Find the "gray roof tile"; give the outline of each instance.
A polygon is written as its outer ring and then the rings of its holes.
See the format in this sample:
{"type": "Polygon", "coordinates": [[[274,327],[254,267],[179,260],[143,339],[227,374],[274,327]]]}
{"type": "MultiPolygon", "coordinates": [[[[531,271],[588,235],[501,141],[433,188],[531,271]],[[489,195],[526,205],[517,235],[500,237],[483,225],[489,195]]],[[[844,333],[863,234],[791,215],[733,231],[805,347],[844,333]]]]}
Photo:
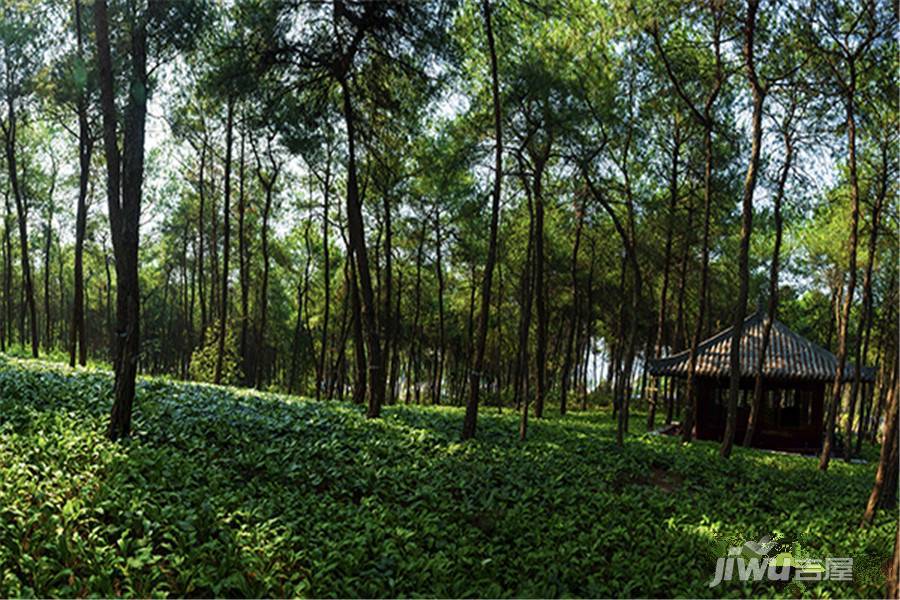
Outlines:
{"type": "MultiPolygon", "coordinates": [[[[776,319],[773,323],[762,374],[769,378],[818,381],[832,381],[837,367],[837,360],[834,354],[801,336],[776,319]]],[[[698,350],[696,375],[710,377],[727,377],[730,373],[730,352],[732,340],[732,328],[730,327],[700,343],[698,350]]],[[[740,366],[742,378],[755,376],[761,347],[763,331],[767,318],[763,312],[758,311],[745,319],[740,342],[740,366]]],[[[690,350],[686,350],[668,357],[649,361],[649,374],[659,376],[687,376],[690,350]]],[[[863,381],[874,382],[874,368],[863,367],[861,375],[863,381]]],[[[852,379],[854,374],[854,365],[846,364],[844,371],[844,381],[852,379]]]]}

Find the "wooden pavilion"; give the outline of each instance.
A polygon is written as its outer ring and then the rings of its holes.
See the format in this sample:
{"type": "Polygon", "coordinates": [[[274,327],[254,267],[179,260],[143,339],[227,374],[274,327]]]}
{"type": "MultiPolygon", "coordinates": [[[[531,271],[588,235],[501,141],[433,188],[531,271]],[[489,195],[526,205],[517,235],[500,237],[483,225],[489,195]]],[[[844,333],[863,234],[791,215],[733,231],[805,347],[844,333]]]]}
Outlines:
{"type": "MultiPolygon", "coordinates": [[[[770,338],[763,367],[763,398],[754,446],[802,452],[820,449],[823,436],[825,395],[834,379],[837,363],[835,355],[791,330],[776,319],[771,329],[770,338]]],[[[695,435],[698,439],[721,440],[725,429],[729,388],[732,331],[730,327],[703,341],[698,347],[695,377],[696,400],[695,435]]],[[[746,431],[766,316],[759,310],[745,320],[740,341],[740,389],[737,418],[736,439],[740,444],[746,431]]],[[[685,380],[688,372],[690,351],[686,350],[677,354],[649,362],[649,375],[685,380]]],[[[866,384],[874,383],[874,369],[863,367],[860,380],[866,384]]],[[[848,363],[843,372],[844,381],[852,381],[856,368],[848,363]]],[[[860,393],[865,393],[868,386],[864,385],[860,393]]]]}

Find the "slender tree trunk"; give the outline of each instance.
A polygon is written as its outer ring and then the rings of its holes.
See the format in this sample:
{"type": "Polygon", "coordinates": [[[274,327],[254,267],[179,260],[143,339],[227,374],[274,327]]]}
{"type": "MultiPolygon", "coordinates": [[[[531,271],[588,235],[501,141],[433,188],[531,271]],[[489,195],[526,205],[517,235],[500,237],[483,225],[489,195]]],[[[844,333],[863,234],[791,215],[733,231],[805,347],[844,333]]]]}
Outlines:
{"type": "Polygon", "coordinates": [[[327,355],[326,354],[329,326],[331,295],[330,287],[331,281],[329,235],[329,221],[331,174],[331,155],[329,151],[323,185],[323,222],[322,226],[323,240],[323,277],[324,295],[323,318],[321,337],[321,345],[319,359],[319,367],[317,371],[316,394],[317,399],[321,398],[323,381],[328,377],[325,371],[327,355]]]}
{"type": "MultiPolygon", "coordinates": [[[[533,200],[530,186],[524,173],[524,161],[520,155],[519,160],[522,183],[526,195],[529,223],[525,263],[522,270],[520,287],[521,293],[517,351],[517,361],[514,394],[516,408],[519,409],[526,392],[526,382],[528,378],[528,340],[531,324],[533,293],[534,222],[533,200]]],[[[527,418],[523,418],[521,425],[527,429],[527,418]]],[[[520,433],[523,440],[525,433],[524,428],[520,433]]]]}
{"type": "Polygon", "coordinates": [[[337,338],[333,346],[333,353],[334,357],[330,371],[330,377],[327,384],[327,389],[326,398],[330,401],[334,396],[334,391],[339,382],[339,377],[342,381],[344,370],[346,346],[346,342],[349,336],[350,327],[348,316],[350,304],[350,290],[348,270],[348,263],[353,259],[348,256],[344,263],[343,269],[344,281],[343,289],[341,294],[342,300],[342,304],[341,313],[338,331],[336,332],[337,338]]]}
{"type": "Polygon", "coordinates": [[[714,157],[712,132],[714,128],[713,109],[726,79],[721,55],[722,5],[712,4],[714,27],[712,43],[715,57],[715,81],[707,93],[702,113],[689,99],[674,73],[660,39],[658,29],[651,30],[655,45],[675,90],[688,107],[699,125],[703,127],[705,163],[704,172],[704,216],[702,240],[702,250],[698,313],[691,344],[684,397],[686,398],[682,428],[682,438],[685,443],[690,442],[693,436],[695,408],[694,385],[697,362],[697,351],[703,330],[708,303],[709,257],[709,243],[713,181],[712,183],[714,157]]]}
{"type": "Polygon", "coordinates": [[[528,367],[530,357],[528,342],[533,309],[534,289],[534,261],[535,257],[534,242],[534,215],[531,194],[527,193],[529,216],[529,241],[527,245],[526,264],[523,273],[523,303],[519,334],[519,373],[517,385],[522,391],[516,393],[521,399],[517,404],[521,403],[519,438],[524,441],[527,435],[528,419],[531,400],[531,374],[528,367]]]}
{"type": "Polygon", "coordinates": [[[353,403],[362,404],[366,398],[367,384],[367,378],[366,374],[367,366],[365,342],[365,336],[363,330],[363,324],[361,303],[355,263],[351,252],[348,258],[352,261],[350,267],[350,279],[351,283],[350,290],[353,309],[354,347],[355,352],[357,376],[354,388],[353,403]]]}
{"type": "Polygon", "coordinates": [[[741,375],[740,358],[741,339],[746,311],[747,299],[749,287],[749,250],[752,233],[753,199],[757,179],[762,141],[762,116],[766,91],[760,84],[757,78],[755,67],[754,41],[758,0],[748,0],[745,27],[744,57],[747,74],[753,96],[751,156],[745,179],[742,207],[742,221],[739,260],[739,291],[732,324],[732,338],[730,352],[730,366],[729,399],[726,426],[719,454],[724,458],[729,458],[733,447],[737,423],[738,399],[741,375]]]}
{"type": "Polygon", "coordinates": [[[641,380],[639,396],[641,399],[647,403],[649,410],[649,402],[647,402],[646,393],[646,389],[648,377],[648,362],[651,356],[654,339],[648,336],[645,345],[642,356],[641,380]]]}
{"type": "MultiPolygon", "coordinates": [[[[503,368],[501,355],[502,351],[503,330],[502,327],[502,306],[505,290],[503,272],[502,268],[503,262],[500,258],[497,264],[497,292],[494,296],[495,300],[495,314],[499,316],[494,319],[495,327],[495,340],[492,364],[493,370],[493,387],[498,414],[502,414],[502,386],[503,368]]],[[[498,237],[498,257],[502,257],[503,253],[498,237]]]]}
{"type": "Polygon", "coordinates": [[[580,343],[583,350],[582,373],[579,385],[579,393],[581,401],[581,411],[587,410],[588,381],[588,372],[590,359],[591,343],[593,332],[593,308],[594,280],[596,260],[596,243],[592,237],[590,238],[590,264],[587,285],[586,289],[587,293],[586,320],[583,333],[584,340],[580,343]]]}
{"type": "Polygon", "coordinates": [[[756,367],[753,397],[751,403],[747,427],[743,443],[747,447],[752,446],[759,419],[759,415],[763,400],[763,372],[765,361],[765,357],[768,351],[772,327],[777,313],[780,265],[780,255],[783,233],[782,205],[787,181],[792,166],[793,154],[793,141],[790,121],[794,108],[792,105],[786,122],[783,126],[783,135],[785,150],[785,157],[779,175],[774,203],[775,237],[769,281],[769,294],[767,314],[759,347],[756,367]]]}
{"type": "Polygon", "coordinates": [[[685,322],[685,318],[684,307],[688,276],[688,261],[690,256],[691,242],[691,237],[693,230],[693,222],[694,212],[693,207],[687,206],[687,221],[685,231],[682,242],[682,251],[679,270],[679,283],[677,292],[676,327],[674,342],[674,347],[676,351],[681,351],[687,347],[687,328],[685,322]]]}
{"type": "Polygon", "coordinates": [[[205,290],[205,280],[206,262],[204,256],[205,214],[205,191],[206,183],[204,178],[205,174],[207,143],[204,135],[200,156],[198,192],[199,198],[198,223],[198,262],[199,266],[198,287],[198,297],[200,309],[200,332],[201,344],[203,343],[208,323],[207,304],[205,290]]]}
{"type": "Polygon", "coordinates": [[[572,304],[572,313],[566,346],[560,385],[561,394],[560,399],[560,413],[565,416],[567,409],[567,398],[569,387],[569,379],[572,366],[574,342],[579,323],[579,307],[577,259],[580,245],[584,219],[584,209],[579,203],[576,207],[576,225],[571,264],[571,278],[573,299],[572,304]]]}
{"type": "MultiPolygon", "coordinates": [[[[897,360],[896,351],[896,341],[889,333],[897,330],[896,318],[897,313],[890,310],[886,316],[886,325],[882,327],[878,343],[878,357],[876,361],[876,368],[880,365],[881,369],[877,369],[877,380],[870,385],[870,400],[867,404],[869,408],[866,420],[866,435],[871,443],[875,442],[878,421],[884,405],[884,386],[890,366],[897,360]],[[878,401],[876,409],[876,389],[878,401]],[[880,386],[876,385],[878,381],[882,382],[880,386]]],[[[892,269],[888,288],[891,292],[887,295],[886,306],[896,306],[897,300],[897,271],[892,269]]],[[[858,440],[856,445],[860,446],[862,442],[858,440]]]]}
{"type": "MultiPolygon", "coordinates": [[[[610,364],[607,378],[612,395],[613,409],[613,418],[617,420],[620,407],[621,407],[620,386],[622,379],[622,360],[625,331],[626,311],[625,293],[626,289],[628,262],[628,251],[622,253],[620,265],[617,293],[619,304],[618,316],[616,322],[616,331],[610,352],[610,364]]],[[[623,239],[623,247],[625,243],[623,239]]]]}
{"type": "Polygon", "coordinates": [[[109,355],[111,360],[115,360],[116,342],[113,336],[112,309],[111,305],[112,287],[112,281],[110,265],[112,260],[107,251],[104,255],[105,279],[105,337],[107,341],[107,346],[110,350],[109,355]]]}
{"type": "MultiPolygon", "coordinates": [[[[680,119],[675,112],[673,129],[672,154],[669,185],[669,199],[663,271],[663,280],[660,295],[654,351],[654,358],[658,360],[662,357],[663,348],[665,344],[665,333],[669,282],[670,276],[671,259],[675,212],[678,200],[678,174],[681,143],[680,119]]],[[[655,426],[655,416],[658,400],[658,392],[659,382],[657,382],[653,389],[649,403],[647,419],[647,430],[652,431],[655,426]]]]}
{"type": "Polygon", "coordinates": [[[182,379],[190,380],[190,368],[192,356],[195,346],[195,326],[194,322],[196,293],[197,265],[196,252],[193,252],[191,263],[189,278],[189,287],[187,307],[188,344],[182,372],[182,379]]]}
{"type": "Polygon", "coordinates": [[[419,328],[421,305],[421,270],[423,258],[425,235],[425,227],[424,222],[420,235],[416,256],[415,302],[413,323],[411,333],[411,342],[412,346],[410,350],[405,402],[409,405],[411,398],[411,388],[414,388],[416,405],[420,404],[420,389],[419,385],[421,336],[419,328]]]}
{"type": "Polygon", "coordinates": [[[898,449],[896,427],[896,421],[897,417],[895,413],[894,422],[895,431],[893,443],[890,450],[884,481],[879,499],[878,508],[890,510],[894,510],[897,504],[898,472],[900,465],[900,449],[898,449]]]}
{"type": "Polygon", "coordinates": [[[60,317],[57,320],[58,330],[54,335],[57,341],[62,348],[66,348],[67,341],[66,330],[67,324],[64,316],[67,311],[68,306],[66,305],[67,297],[67,293],[65,285],[65,265],[63,253],[61,251],[57,253],[57,281],[59,292],[59,313],[60,317]]]}
{"type": "MultiPolygon", "coordinates": [[[[288,378],[289,393],[292,393],[296,383],[298,367],[303,351],[301,344],[304,330],[311,345],[313,337],[309,325],[310,281],[310,269],[313,257],[312,247],[310,237],[311,220],[307,220],[304,230],[305,257],[302,282],[297,285],[297,310],[292,349],[290,355],[290,363],[288,378]]],[[[309,354],[315,357],[315,350],[311,347],[309,354]]]]}
{"type": "MultiPolygon", "coordinates": [[[[76,350],[78,355],[78,364],[85,367],[87,360],[87,350],[85,316],[83,259],[87,217],[87,196],[90,177],[90,166],[94,140],[91,135],[88,120],[86,95],[82,91],[78,96],[77,106],[79,129],[79,185],[76,215],[76,231],[74,255],[73,314],[70,341],[70,366],[74,368],[76,360],[76,350]]],[[[79,57],[83,58],[83,39],[81,17],[81,0],[75,0],[75,21],[77,50],[79,57]]]]}
{"type": "MultiPolygon", "coordinates": [[[[216,194],[215,175],[215,155],[211,147],[210,152],[210,161],[213,166],[209,172],[210,204],[209,211],[211,231],[209,240],[210,258],[211,262],[208,301],[208,312],[211,326],[214,326],[217,319],[220,305],[219,246],[219,217],[216,194]]],[[[217,341],[218,332],[214,330],[211,334],[211,339],[217,341]]]]}
{"type": "Polygon", "coordinates": [[[4,204],[5,210],[3,222],[4,227],[2,244],[3,256],[3,314],[0,318],[0,351],[6,351],[7,342],[12,346],[12,332],[13,328],[12,305],[12,246],[10,233],[11,225],[11,209],[9,199],[9,191],[7,187],[4,191],[4,204]]]}
{"type": "Polygon", "coordinates": [[[885,489],[885,483],[897,469],[896,458],[898,405],[898,377],[896,360],[891,366],[891,375],[889,384],[887,405],[882,446],[874,484],[862,520],[862,526],[866,526],[872,523],[876,512],[881,504],[881,496],[885,489]],[[896,460],[891,460],[892,454],[896,460]]]}
{"type": "Polygon", "coordinates": [[[534,292],[536,300],[537,332],[535,359],[536,385],[534,416],[539,419],[543,417],[544,403],[546,392],[546,364],[548,313],[546,303],[546,293],[544,277],[544,221],[543,174],[546,157],[549,153],[549,143],[543,157],[536,157],[533,184],[533,193],[535,209],[534,246],[534,292]]]}
{"type": "Polygon", "coordinates": [[[226,116],[226,151],[224,171],[223,220],[223,256],[222,275],[220,288],[221,296],[219,315],[218,347],[217,351],[214,376],[214,383],[220,384],[222,380],[223,364],[225,349],[225,340],[227,333],[228,309],[228,290],[230,249],[231,175],[234,119],[234,101],[230,97],[227,101],[226,116]]]}
{"type": "Polygon", "coordinates": [[[828,467],[834,441],[834,431],[836,415],[841,403],[842,385],[847,355],[847,336],[856,282],[859,210],[859,192],[856,151],[856,124],[854,98],[854,92],[856,80],[855,63],[850,61],[850,92],[846,102],[846,117],[849,153],[849,176],[851,203],[851,216],[849,245],[848,278],[841,319],[839,323],[838,338],[837,366],[832,387],[831,401],[827,405],[825,428],[825,436],[818,469],[825,471],[828,467]]]}
{"type": "MultiPolygon", "coordinates": [[[[343,109],[348,145],[347,188],[347,214],[350,245],[355,256],[361,303],[362,319],[365,331],[369,370],[373,372],[369,374],[367,418],[379,418],[384,398],[384,377],[374,372],[378,370],[382,362],[381,351],[375,312],[375,303],[365,242],[361,205],[357,177],[355,142],[355,121],[347,77],[341,77],[340,84],[343,101],[343,109]]],[[[364,372],[359,376],[366,377],[364,372]]]]}
{"type": "MultiPolygon", "coordinates": [[[[117,276],[115,366],[115,381],[114,398],[108,434],[113,441],[129,435],[140,347],[140,297],[138,271],[138,245],[144,159],[144,140],[148,83],[146,45],[146,21],[153,15],[147,14],[132,23],[130,57],[130,81],[133,92],[129,94],[123,125],[123,152],[119,154],[114,82],[109,36],[109,22],[106,0],[95,0],[94,13],[107,174],[108,207],[117,276]]],[[[151,4],[148,12],[160,7],[151,4]]]]}
{"type": "Polygon", "coordinates": [[[495,146],[494,169],[488,255],[482,284],[481,305],[478,326],[478,334],[469,381],[469,390],[462,434],[464,440],[475,436],[479,396],[489,322],[490,302],[493,272],[497,255],[497,241],[502,178],[502,121],[497,60],[491,17],[491,6],[489,0],[482,0],[482,8],[491,65],[492,91],[495,146]]]}
{"type": "Polygon", "coordinates": [[[248,337],[250,320],[249,307],[250,280],[249,271],[249,248],[246,237],[246,219],[245,172],[245,132],[243,127],[240,132],[238,213],[238,245],[240,296],[240,323],[239,346],[238,354],[244,383],[249,384],[248,369],[248,337]]]}
{"type": "MultiPolygon", "coordinates": [[[[313,223],[313,219],[307,219],[304,231],[304,241],[306,254],[304,265],[302,291],[302,302],[299,306],[302,311],[302,323],[305,336],[308,341],[307,359],[312,364],[313,374],[315,378],[317,352],[315,342],[315,336],[310,325],[311,312],[310,305],[313,300],[311,290],[312,279],[311,275],[314,258],[314,254],[311,237],[311,230],[313,223]]],[[[311,383],[315,386],[315,380],[311,383]]]]}
{"type": "MultiPolygon", "coordinates": [[[[863,283],[862,300],[862,313],[859,320],[859,325],[855,355],[855,367],[854,377],[851,389],[848,411],[848,418],[845,430],[845,460],[850,461],[853,449],[851,441],[854,410],[861,385],[861,377],[863,365],[868,353],[871,327],[872,297],[872,276],[875,257],[877,250],[877,243],[880,215],[884,199],[887,193],[889,161],[889,145],[885,144],[882,148],[882,171],[880,175],[878,192],[876,196],[872,211],[872,226],[869,238],[868,253],[863,283]]],[[[860,442],[862,435],[863,412],[862,408],[864,403],[860,401],[859,429],[857,440],[857,453],[860,449],[860,442]]]]}
{"type": "Polygon", "coordinates": [[[291,349],[290,368],[288,379],[288,393],[293,395],[296,383],[302,333],[302,309],[304,300],[303,285],[297,284],[297,301],[298,305],[291,349]]]}
{"type": "MultiPolygon", "coordinates": [[[[616,402],[613,409],[617,419],[617,445],[622,446],[624,442],[624,434],[627,430],[629,404],[628,399],[631,393],[631,379],[636,346],[637,328],[637,312],[640,302],[642,280],[637,256],[634,205],[627,169],[628,148],[630,144],[630,136],[623,154],[622,170],[625,176],[627,222],[623,224],[607,199],[594,184],[587,169],[583,167],[583,175],[589,190],[611,218],[625,251],[623,258],[620,285],[624,298],[625,274],[626,268],[630,267],[632,272],[631,301],[630,299],[631,315],[627,336],[614,361],[623,363],[621,370],[616,367],[617,374],[614,389],[614,398],[616,402]]],[[[624,310],[620,313],[619,338],[623,337],[625,314],[624,310]]]]}
{"type": "Polygon", "coordinates": [[[707,293],[709,266],[709,239],[711,214],[712,190],[712,165],[713,161],[712,132],[711,127],[707,127],[704,133],[705,143],[704,221],[702,236],[700,287],[698,296],[700,299],[695,327],[691,341],[689,357],[688,372],[684,388],[683,396],[685,400],[683,409],[682,440],[686,443],[690,442],[693,436],[695,409],[694,389],[698,349],[702,332],[704,318],[707,307],[707,293]]]}
{"type": "Polygon", "coordinates": [[[891,560],[890,566],[888,567],[887,580],[885,594],[885,598],[897,598],[900,594],[900,583],[897,582],[900,577],[900,523],[898,523],[893,554],[891,560]]]}
{"type": "Polygon", "coordinates": [[[382,301],[381,318],[382,346],[381,363],[375,373],[381,380],[378,384],[385,389],[383,402],[390,402],[393,392],[387,385],[389,378],[389,371],[392,351],[394,351],[393,344],[393,337],[394,331],[392,303],[393,291],[392,230],[390,196],[386,192],[383,196],[384,224],[384,234],[383,249],[385,257],[384,275],[382,289],[382,301]]]}
{"type": "MultiPolygon", "coordinates": [[[[9,182],[16,205],[20,243],[20,253],[24,300],[30,327],[30,336],[32,355],[36,359],[39,354],[38,329],[35,300],[28,241],[26,202],[19,178],[16,153],[17,133],[16,113],[13,93],[7,93],[7,124],[4,130],[5,136],[6,158],[9,182]]],[[[23,323],[26,313],[22,312],[21,318],[23,323]]],[[[7,71],[11,67],[7,61],[7,71]]],[[[22,336],[24,344],[24,333],[22,336]]]]}
{"type": "MultiPolygon", "coordinates": [[[[877,387],[877,404],[870,419],[869,440],[873,445],[877,440],[877,435],[879,426],[879,422],[885,406],[888,386],[887,384],[891,362],[890,361],[897,361],[896,350],[892,348],[887,351],[886,359],[879,374],[879,384],[877,387]]],[[[887,343],[884,339],[881,344],[887,343]]]]}
{"type": "Polygon", "coordinates": [[[841,301],[843,287],[842,282],[838,281],[838,283],[829,283],[830,290],[829,303],[829,320],[826,338],[825,348],[831,349],[833,338],[837,322],[837,318],[836,314],[841,301]]]}
{"type": "MultiPolygon", "coordinates": [[[[617,442],[620,447],[624,444],[624,434],[628,432],[630,414],[630,403],[633,392],[633,370],[636,351],[638,316],[642,291],[642,279],[637,254],[636,219],[632,188],[629,173],[628,158],[631,147],[633,127],[629,126],[623,150],[621,169],[623,175],[626,205],[626,229],[617,226],[626,248],[626,254],[632,273],[630,316],[625,358],[624,377],[620,389],[620,409],[617,433],[617,442]]],[[[629,122],[634,122],[631,110],[634,86],[634,75],[632,74],[629,83],[629,122]]],[[[604,207],[612,216],[613,212],[610,206],[604,202],[604,207]]]]}
{"type": "Polygon", "coordinates": [[[274,192],[274,188],[279,170],[270,154],[272,170],[268,175],[263,175],[263,167],[257,154],[258,177],[265,191],[265,199],[262,216],[261,231],[261,249],[263,260],[263,268],[260,286],[259,298],[260,318],[256,335],[256,358],[254,362],[254,373],[252,378],[254,386],[261,390],[265,374],[266,338],[268,322],[268,305],[270,269],[271,261],[269,243],[269,228],[274,192]]]}
{"type": "Polygon", "coordinates": [[[628,251],[633,278],[631,289],[631,311],[624,366],[620,388],[620,405],[617,435],[617,442],[619,446],[624,445],[624,435],[628,430],[630,403],[632,392],[632,382],[634,362],[636,352],[637,326],[638,317],[637,310],[640,304],[642,281],[636,254],[634,231],[634,224],[633,205],[629,201],[629,217],[631,233],[630,247],[628,251]]]}
{"type": "Polygon", "coordinates": [[[439,342],[435,358],[434,373],[432,388],[432,403],[437,405],[441,404],[441,396],[445,355],[445,321],[444,298],[444,280],[442,260],[442,247],[440,213],[441,208],[437,207],[435,221],[436,243],[436,271],[438,283],[439,336],[439,342]]]}
{"type": "MultiPolygon", "coordinates": [[[[44,268],[43,294],[44,306],[44,338],[45,350],[49,353],[52,349],[53,341],[51,337],[52,323],[53,321],[51,309],[50,286],[52,244],[53,238],[53,227],[52,223],[54,214],[54,205],[53,196],[56,176],[54,171],[53,179],[48,200],[48,212],[45,227],[44,268]]],[[[64,299],[61,296],[60,305],[64,299]]]]}
{"type": "Polygon", "coordinates": [[[393,320],[396,330],[393,335],[394,339],[389,372],[389,383],[387,397],[390,404],[396,404],[399,392],[398,387],[398,380],[401,350],[400,329],[403,289],[402,271],[398,270],[397,277],[397,286],[395,310],[393,320]]]}

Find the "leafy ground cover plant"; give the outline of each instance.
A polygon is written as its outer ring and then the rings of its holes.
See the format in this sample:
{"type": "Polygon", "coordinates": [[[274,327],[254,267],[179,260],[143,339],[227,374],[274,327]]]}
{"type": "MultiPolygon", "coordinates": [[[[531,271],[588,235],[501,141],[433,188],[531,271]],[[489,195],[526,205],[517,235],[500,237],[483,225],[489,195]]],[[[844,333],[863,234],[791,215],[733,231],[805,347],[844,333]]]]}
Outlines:
{"type": "Polygon", "coordinates": [[[461,408],[389,406],[380,420],[365,420],[362,407],[204,385],[143,378],[139,385],[134,438],[115,445],[103,436],[110,400],[110,374],[100,370],[75,372],[49,363],[0,358],[0,596],[446,596],[882,596],[879,568],[892,550],[896,513],[880,515],[872,528],[857,527],[874,474],[874,464],[834,463],[827,473],[816,471],[814,459],[740,449],[729,462],[717,459],[717,445],[700,442],[685,447],[667,436],[630,436],[624,448],[615,447],[615,423],[604,410],[532,421],[527,442],[517,441],[517,414],[484,412],[477,441],[458,443],[461,408]],[[854,556],[858,569],[852,582],[827,581],[798,588],[770,582],[708,585],[726,540],[755,540],[767,534],[800,544],[810,556],[854,556]]]}

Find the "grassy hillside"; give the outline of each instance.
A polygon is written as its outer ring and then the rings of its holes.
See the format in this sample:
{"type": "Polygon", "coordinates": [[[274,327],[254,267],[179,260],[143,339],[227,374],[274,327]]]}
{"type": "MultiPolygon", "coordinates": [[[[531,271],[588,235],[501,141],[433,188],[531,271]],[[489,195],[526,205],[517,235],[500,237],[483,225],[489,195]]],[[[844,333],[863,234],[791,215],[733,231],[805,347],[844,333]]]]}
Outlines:
{"type": "Polygon", "coordinates": [[[0,358],[0,596],[38,595],[351,596],[562,596],[748,595],[881,596],[876,568],[891,552],[896,514],[881,514],[871,530],[857,529],[875,467],[834,461],[827,474],[818,473],[813,459],[738,449],[729,462],[719,460],[716,446],[700,442],[684,448],[668,437],[632,435],[623,451],[614,446],[614,426],[606,412],[532,420],[529,441],[516,440],[517,415],[484,409],[475,443],[459,444],[460,408],[387,407],[383,420],[367,421],[358,407],[153,379],[139,382],[135,438],[121,445],[103,438],[110,398],[109,374],[101,372],[74,373],[52,364],[0,358]],[[811,556],[853,556],[858,580],[847,583],[826,582],[803,589],[736,583],[710,590],[715,561],[729,538],[754,540],[768,533],[799,544],[811,556]]]}

